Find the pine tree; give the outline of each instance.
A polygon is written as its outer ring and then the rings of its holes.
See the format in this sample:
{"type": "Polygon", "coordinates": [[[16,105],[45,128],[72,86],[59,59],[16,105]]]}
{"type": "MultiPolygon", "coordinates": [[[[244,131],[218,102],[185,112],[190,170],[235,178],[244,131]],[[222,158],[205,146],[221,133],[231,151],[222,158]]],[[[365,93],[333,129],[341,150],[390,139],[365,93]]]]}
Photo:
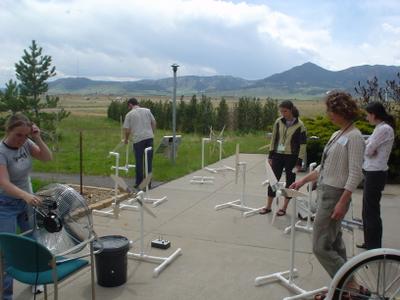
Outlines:
{"type": "MultiPolygon", "coordinates": [[[[48,85],[46,81],[51,77],[56,76],[55,66],[51,66],[52,58],[47,55],[42,55],[42,48],[37,46],[36,42],[34,39],[31,44],[29,53],[25,48],[22,60],[15,64],[16,72],[16,78],[20,81],[19,86],[20,92],[25,98],[25,105],[33,111],[37,120],[39,117],[39,111],[44,106],[40,104],[40,96],[48,91],[48,85]]],[[[50,101],[54,101],[54,99],[49,99],[50,101]]]]}
{"type": "Polygon", "coordinates": [[[190,133],[195,131],[195,124],[197,113],[197,99],[196,95],[193,95],[189,103],[186,107],[185,112],[183,119],[182,126],[182,130],[186,133],[190,133]]]}
{"type": "Polygon", "coordinates": [[[25,114],[35,123],[41,128],[43,133],[47,133],[47,137],[54,138],[56,130],[57,123],[71,114],[62,108],[52,112],[43,111],[43,109],[56,108],[60,98],[53,96],[45,95],[48,90],[48,85],[46,81],[51,77],[55,75],[55,67],[51,66],[52,58],[47,55],[42,55],[42,48],[37,46],[36,42],[33,39],[31,47],[29,47],[30,51],[24,50],[24,54],[21,60],[15,64],[18,83],[10,80],[6,87],[4,94],[0,94],[0,111],[9,111],[13,114],[17,112],[21,112],[25,114]]]}
{"type": "Polygon", "coordinates": [[[177,110],[177,127],[178,131],[183,131],[183,123],[185,118],[186,108],[186,104],[183,98],[184,97],[181,97],[177,110]]]}
{"type": "Polygon", "coordinates": [[[278,105],[277,101],[270,98],[267,98],[267,99],[263,107],[263,109],[262,130],[266,130],[270,131],[270,127],[274,124],[274,122],[278,116],[278,105]]]}
{"type": "Polygon", "coordinates": [[[215,118],[214,116],[214,112],[213,107],[211,102],[211,98],[208,97],[204,95],[202,95],[200,102],[198,106],[196,117],[195,128],[195,132],[201,134],[207,134],[209,131],[210,127],[213,127],[215,118]]]}
{"type": "Polygon", "coordinates": [[[216,129],[218,130],[222,130],[222,128],[227,127],[225,128],[230,128],[229,125],[229,108],[224,97],[222,97],[222,98],[217,109],[216,124],[216,129]]]}
{"type": "Polygon", "coordinates": [[[8,80],[10,81],[6,84],[6,88],[3,94],[0,90],[0,111],[2,112],[9,111],[13,114],[23,109],[24,105],[20,95],[17,82],[16,82],[12,80],[8,80]]]}

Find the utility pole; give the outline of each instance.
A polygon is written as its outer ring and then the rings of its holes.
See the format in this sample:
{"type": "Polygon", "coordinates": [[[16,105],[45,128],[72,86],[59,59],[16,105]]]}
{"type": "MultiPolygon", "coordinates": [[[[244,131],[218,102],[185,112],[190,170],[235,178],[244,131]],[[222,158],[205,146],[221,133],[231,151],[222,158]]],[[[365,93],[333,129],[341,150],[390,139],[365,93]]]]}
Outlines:
{"type": "Polygon", "coordinates": [[[172,113],[172,128],[173,132],[172,149],[172,157],[171,157],[173,165],[175,165],[176,151],[176,100],[177,80],[177,72],[179,65],[178,65],[174,63],[171,66],[173,70],[174,78],[173,94],[172,113]]]}

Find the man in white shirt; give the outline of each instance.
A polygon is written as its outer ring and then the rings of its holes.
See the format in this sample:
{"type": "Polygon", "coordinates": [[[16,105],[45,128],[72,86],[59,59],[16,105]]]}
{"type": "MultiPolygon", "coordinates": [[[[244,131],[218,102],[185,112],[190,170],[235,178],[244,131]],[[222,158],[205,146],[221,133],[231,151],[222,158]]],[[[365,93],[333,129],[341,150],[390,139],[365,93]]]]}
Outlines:
{"type": "MultiPolygon", "coordinates": [[[[133,150],[135,155],[136,165],[136,169],[135,188],[137,188],[143,179],[144,162],[143,157],[145,148],[153,147],[154,132],[156,127],[156,122],[154,117],[150,110],[150,109],[140,107],[136,98],[132,98],[128,100],[128,106],[130,110],[125,117],[123,126],[125,133],[125,144],[128,143],[130,135],[132,134],[133,140],[133,150]]],[[[148,152],[148,172],[152,173],[152,166],[153,150],[148,152]]]]}

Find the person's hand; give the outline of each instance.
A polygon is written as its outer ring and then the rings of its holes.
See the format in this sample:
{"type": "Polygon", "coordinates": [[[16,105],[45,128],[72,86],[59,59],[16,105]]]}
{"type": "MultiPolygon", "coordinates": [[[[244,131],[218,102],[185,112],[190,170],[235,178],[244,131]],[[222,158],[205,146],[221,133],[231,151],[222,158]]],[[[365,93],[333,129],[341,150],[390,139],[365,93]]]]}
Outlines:
{"type": "Polygon", "coordinates": [[[288,187],[291,189],[299,190],[304,184],[301,179],[299,180],[294,182],[288,187]]]}
{"type": "Polygon", "coordinates": [[[27,193],[27,194],[23,199],[24,201],[33,206],[37,206],[41,204],[42,201],[43,200],[35,195],[27,193]]]}
{"type": "Polygon", "coordinates": [[[331,218],[338,221],[339,220],[343,219],[347,211],[347,209],[346,205],[342,204],[342,203],[340,200],[335,206],[334,210],[331,216],[331,218]]]}
{"type": "Polygon", "coordinates": [[[272,159],[268,159],[268,162],[271,167],[272,165],[272,159]]]}
{"type": "Polygon", "coordinates": [[[128,142],[128,139],[124,139],[123,143],[124,141],[124,144],[128,144],[129,140],[128,142]]]}
{"type": "Polygon", "coordinates": [[[40,131],[39,127],[35,124],[32,124],[31,129],[31,135],[32,139],[35,139],[40,137],[40,131]]]}

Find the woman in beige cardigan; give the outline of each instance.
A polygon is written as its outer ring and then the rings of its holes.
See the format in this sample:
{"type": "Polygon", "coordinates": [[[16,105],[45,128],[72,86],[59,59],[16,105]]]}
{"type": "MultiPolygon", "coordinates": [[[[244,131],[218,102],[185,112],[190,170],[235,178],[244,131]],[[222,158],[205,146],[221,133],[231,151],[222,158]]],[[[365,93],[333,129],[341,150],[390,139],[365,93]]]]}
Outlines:
{"type": "MultiPolygon", "coordinates": [[[[358,108],[356,102],[352,99],[350,94],[339,91],[330,92],[326,99],[327,114],[332,123],[341,128],[333,134],[324,149],[320,165],[311,173],[294,183],[289,187],[298,189],[309,181],[318,181],[318,206],[313,229],[313,252],[321,264],[332,278],[346,261],[346,248],[342,238],[341,223],[348,210],[352,194],[362,179],[362,167],[365,144],[360,131],[352,125],[358,114],[358,108]]],[[[325,298],[325,294],[319,294],[314,298],[320,300],[325,298]]],[[[361,289],[355,282],[348,288],[361,289]]]]}

